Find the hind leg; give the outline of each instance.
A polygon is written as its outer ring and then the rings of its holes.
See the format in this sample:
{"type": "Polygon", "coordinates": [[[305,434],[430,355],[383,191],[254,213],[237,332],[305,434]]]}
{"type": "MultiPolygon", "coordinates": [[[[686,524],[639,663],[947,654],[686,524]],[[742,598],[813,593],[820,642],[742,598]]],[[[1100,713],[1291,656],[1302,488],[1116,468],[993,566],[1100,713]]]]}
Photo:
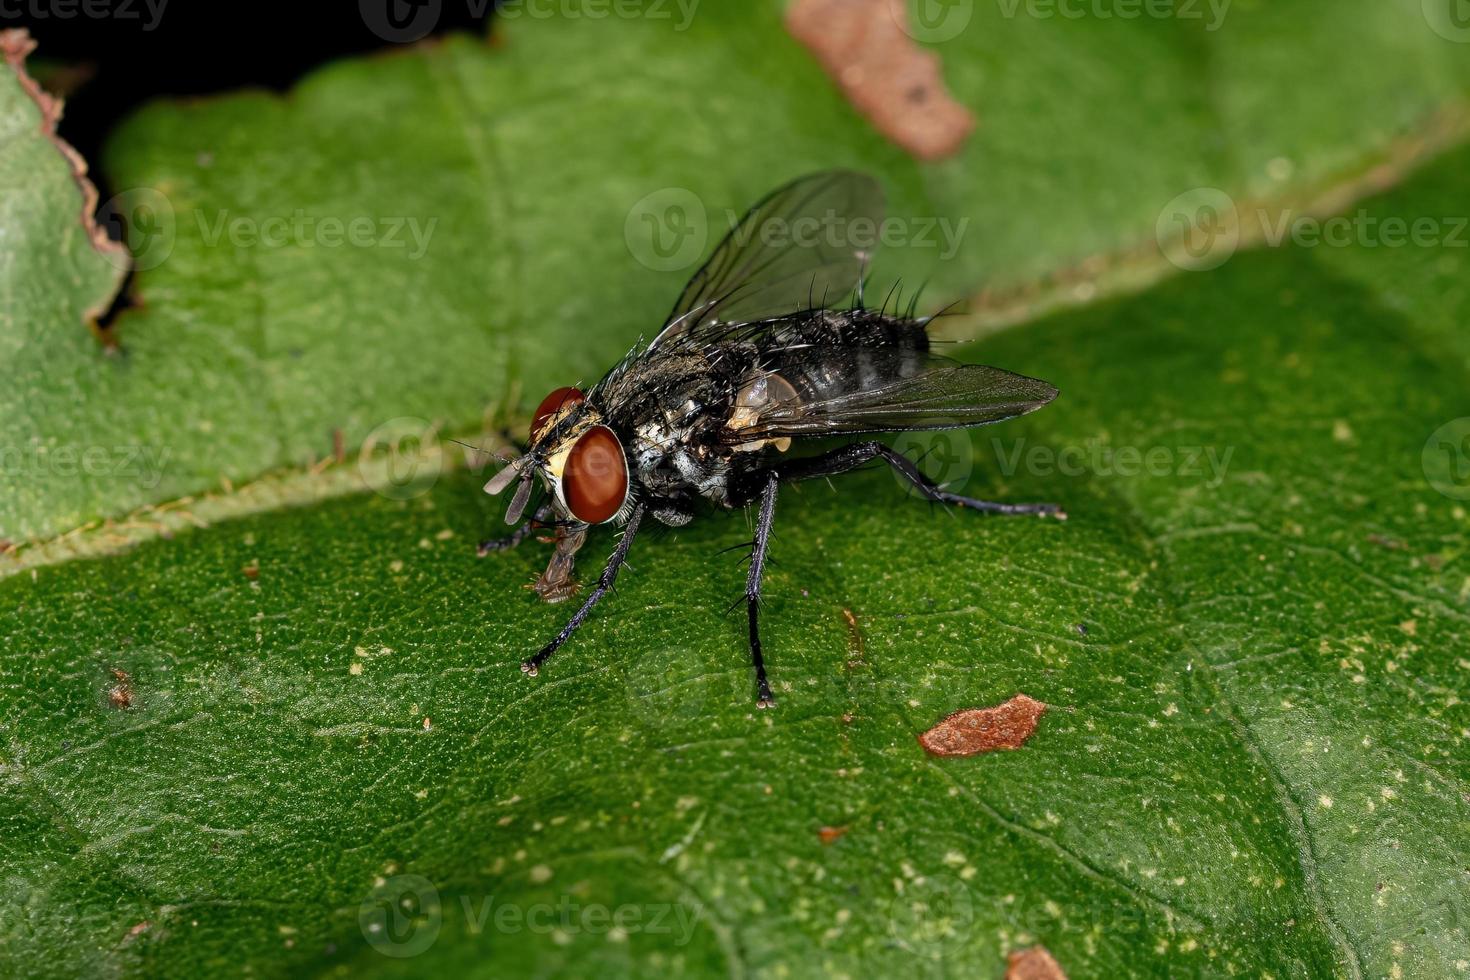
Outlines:
{"type": "Polygon", "coordinates": [[[933,501],[985,512],[1015,515],[1047,515],[1065,518],[1065,513],[1058,505],[1045,503],[1005,503],[980,500],[948,492],[935,485],[912,461],[884,443],[872,441],[842,447],[825,454],[805,460],[794,460],[781,466],[780,472],[782,479],[799,480],[837,475],[857,468],[879,457],[905,478],[926,498],[933,501]]]}

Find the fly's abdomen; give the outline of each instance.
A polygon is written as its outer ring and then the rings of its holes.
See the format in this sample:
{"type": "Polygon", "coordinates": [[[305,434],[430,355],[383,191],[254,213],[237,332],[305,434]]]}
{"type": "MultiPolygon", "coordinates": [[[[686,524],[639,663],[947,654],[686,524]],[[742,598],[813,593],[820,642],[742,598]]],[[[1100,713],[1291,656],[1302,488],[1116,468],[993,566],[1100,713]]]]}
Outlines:
{"type": "Polygon", "coordinates": [[[795,326],[781,338],[786,342],[763,353],[761,369],[779,376],[801,402],[823,402],[859,391],[873,391],[899,380],[915,377],[927,368],[929,340],[922,322],[860,310],[854,311],[821,311],[812,315],[809,322],[795,326]]]}

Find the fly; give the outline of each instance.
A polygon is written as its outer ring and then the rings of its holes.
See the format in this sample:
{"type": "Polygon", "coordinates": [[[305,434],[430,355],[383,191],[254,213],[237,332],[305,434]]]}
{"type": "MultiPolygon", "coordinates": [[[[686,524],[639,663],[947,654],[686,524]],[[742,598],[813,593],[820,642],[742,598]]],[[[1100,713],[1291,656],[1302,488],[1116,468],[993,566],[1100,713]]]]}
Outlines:
{"type": "Polygon", "coordinates": [[[515,487],[505,520],[517,528],[509,537],[480,544],[481,555],[517,545],[539,527],[555,528],[555,552],[534,587],[546,601],[562,601],[575,591],[571,575],[576,553],[592,525],[620,524],[624,533],[592,589],[561,631],[520,667],[531,676],[572,636],[612,585],[647,517],[676,528],[691,521],[700,507],[758,508],[745,592],[749,646],[760,708],[774,705],[759,635],[759,603],[779,487],[784,483],[843,474],[876,459],[888,464],[930,501],[992,513],[1060,515],[1057,505],[982,501],[950,493],[931,481],[912,461],[883,442],[868,439],[805,455],[798,449],[811,439],[970,427],[1017,417],[1047,405],[1058,392],[1045,382],[987,366],[962,364],[932,353],[927,329],[931,319],[863,307],[862,286],[869,254],[827,241],[797,241],[790,231],[816,221],[865,219],[881,226],[884,196],[876,180],[856,172],[830,171],[799,178],[755,204],[689,282],[655,340],[634,350],[588,391],[560,387],[543,400],[532,419],[528,450],[484,485],[490,495],[515,487]],[[537,480],[547,491],[545,502],[523,521],[537,480]]]}

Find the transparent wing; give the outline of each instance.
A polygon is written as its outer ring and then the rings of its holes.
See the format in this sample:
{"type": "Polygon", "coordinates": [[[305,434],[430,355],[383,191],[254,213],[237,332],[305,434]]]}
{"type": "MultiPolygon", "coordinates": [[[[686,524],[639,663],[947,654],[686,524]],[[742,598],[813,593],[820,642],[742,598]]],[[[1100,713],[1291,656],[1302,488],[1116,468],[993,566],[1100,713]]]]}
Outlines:
{"type": "Polygon", "coordinates": [[[872,348],[831,348],[794,351],[789,363],[768,369],[786,383],[768,386],[788,393],[760,410],[755,419],[731,433],[728,441],[737,444],[763,439],[940,429],[976,426],[1016,417],[1043,407],[1055,398],[1058,390],[1046,382],[989,366],[961,364],[927,352],[872,348]]]}
{"type": "Polygon", "coordinates": [[[876,241],[884,210],[882,187],[871,177],[851,171],[834,170],[817,173],[792,181],[757,203],[717,247],[680,296],[652,347],[710,324],[755,321],[838,302],[854,292],[876,241]]]}

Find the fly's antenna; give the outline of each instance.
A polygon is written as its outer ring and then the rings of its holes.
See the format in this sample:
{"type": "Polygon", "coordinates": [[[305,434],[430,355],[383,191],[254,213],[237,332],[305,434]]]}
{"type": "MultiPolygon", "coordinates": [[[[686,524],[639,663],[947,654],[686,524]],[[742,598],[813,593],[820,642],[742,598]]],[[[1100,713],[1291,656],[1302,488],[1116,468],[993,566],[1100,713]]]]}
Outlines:
{"type": "Polygon", "coordinates": [[[450,437],[449,441],[470,450],[487,455],[494,459],[504,463],[510,463],[516,458],[504,449],[492,450],[450,437]]]}

